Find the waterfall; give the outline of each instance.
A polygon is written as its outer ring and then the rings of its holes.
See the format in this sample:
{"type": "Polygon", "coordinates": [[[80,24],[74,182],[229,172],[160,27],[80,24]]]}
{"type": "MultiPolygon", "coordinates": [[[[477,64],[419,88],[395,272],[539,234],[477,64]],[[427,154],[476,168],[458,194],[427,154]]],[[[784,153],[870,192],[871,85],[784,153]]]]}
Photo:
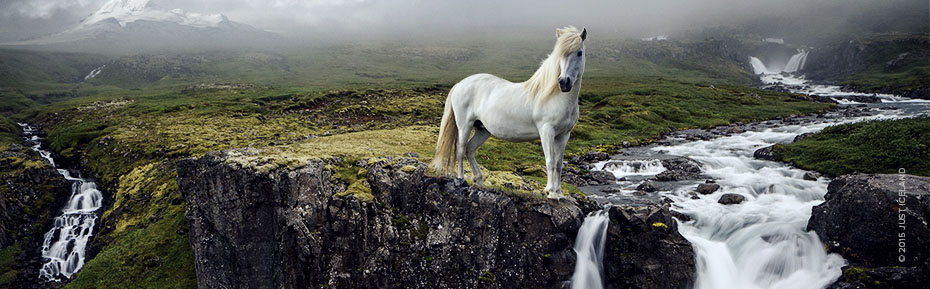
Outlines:
{"type": "Polygon", "coordinates": [[[577,256],[575,271],[571,280],[571,289],[603,289],[603,283],[602,279],[604,250],[606,239],[606,234],[609,221],[608,211],[606,209],[594,212],[587,216],[577,234],[574,247],[577,256]]]}
{"type": "Polygon", "coordinates": [[[789,60],[785,67],[783,72],[792,73],[796,72],[803,69],[804,63],[806,62],[806,58],[809,52],[801,48],[798,53],[793,55],[789,60]]]}
{"type": "MultiPolygon", "coordinates": [[[[97,217],[97,212],[101,207],[103,198],[95,183],[86,179],[72,176],[68,170],[62,169],[56,171],[67,180],[72,182],[71,195],[68,201],[62,209],[62,214],[55,218],[53,227],[45,234],[41,252],[42,256],[46,261],[39,272],[40,278],[50,281],[60,281],[60,275],[69,278],[83,266],[85,261],[85,247],[92,236],[97,217]]],[[[32,150],[36,151],[55,168],[55,163],[50,152],[41,148],[40,138],[36,135],[38,130],[31,126],[21,123],[25,137],[33,143],[32,150]]]]}
{"type": "Polygon", "coordinates": [[[755,57],[750,56],[750,63],[753,69],[754,74],[765,74],[769,73],[766,67],[761,60],[755,57]]]}
{"type": "MultiPolygon", "coordinates": [[[[770,70],[759,58],[750,56],[750,64],[752,67],[754,74],[771,74],[790,73],[794,73],[802,70],[806,61],[809,51],[800,48],[797,53],[791,56],[788,60],[783,69],[774,69],[770,70]]],[[[772,67],[777,67],[778,62],[772,67]]]]}

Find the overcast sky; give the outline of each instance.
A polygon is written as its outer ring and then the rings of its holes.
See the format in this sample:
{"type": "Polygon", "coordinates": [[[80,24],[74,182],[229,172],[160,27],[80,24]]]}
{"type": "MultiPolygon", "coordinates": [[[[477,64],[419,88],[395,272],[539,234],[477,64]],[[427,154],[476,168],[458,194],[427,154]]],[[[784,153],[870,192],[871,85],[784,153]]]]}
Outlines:
{"type": "MultiPolygon", "coordinates": [[[[785,16],[816,12],[825,17],[850,14],[849,10],[882,9],[907,5],[921,7],[930,5],[927,0],[599,0],[566,0],[556,1],[522,0],[509,1],[479,0],[458,1],[448,0],[152,0],[156,5],[167,9],[180,8],[192,12],[225,14],[231,20],[287,35],[327,34],[332,35],[381,35],[450,31],[471,32],[495,29],[524,31],[528,29],[551,30],[555,27],[571,24],[588,27],[603,32],[621,33],[632,37],[663,34],[704,25],[716,25],[760,17],[776,15],[785,16]]],[[[18,40],[58,32],[76,25],[80,20],[99,8],[106,0],[0,0],[0,41],[18,40]]]]}

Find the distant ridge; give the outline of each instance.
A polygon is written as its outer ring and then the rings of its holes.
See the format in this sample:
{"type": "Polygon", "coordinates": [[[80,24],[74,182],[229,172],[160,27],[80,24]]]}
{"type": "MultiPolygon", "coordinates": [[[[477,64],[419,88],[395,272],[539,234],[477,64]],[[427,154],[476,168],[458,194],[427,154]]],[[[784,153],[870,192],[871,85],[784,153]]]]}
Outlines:
{"type": "Polygon", "coordinates": [[[230,21],[225,15],[188,12],[181,9],[163,9],[149,0],[111,0],[70,29],[51,35],[23,41],[0,43],[1,46],[49,50],[79,51],[86,52],[125,52],[170,49],[216,49],[234,46],[262,46],[281,39],[277,34],[259,29],[246,24],[230,21]]]}

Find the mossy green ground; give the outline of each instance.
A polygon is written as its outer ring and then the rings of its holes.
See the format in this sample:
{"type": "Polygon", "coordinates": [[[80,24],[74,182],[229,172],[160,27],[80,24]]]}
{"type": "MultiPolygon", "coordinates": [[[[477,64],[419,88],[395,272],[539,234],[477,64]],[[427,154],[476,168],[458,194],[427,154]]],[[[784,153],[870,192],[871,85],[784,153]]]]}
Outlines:
{"type": "Polygon", "coordinates": [[[795,143],[775,146],[773,151],[775,158],[805,169],[813,170],[835,176],[856,172],[892,174],[897,173],[902,167],[908,174],[930,176],[930,116],[906,119],[874,121],[840,125],[828,127],[823,130],[795,143]]]}
{"type": "MultiPolygon", "coordinates": [[[[552,46],[549,40],[510,43],[405,45],[399,44],[355,45],[288,53],[220,53],[160,58],[125,56],[117,62],[142,64],[120,66],[108,76],[105,72],[89,82],[63,81],[47,74],[36,80],[10,71],[23,82],[22,88],[0,91],[0,99],[32,100],[27,109],[14,108],[13,118],[43,124],[52,150],[84,164],[114,201],[100,219],[102,231],[94,239],[104,245],[98,255],[87,263],[66,288],[186,288],[196,286],[181,195],[177,187],[175,165],[179,159],[199,156],[211,151],[246,147],[229,161],[261,171],[298,166],[310,159],[336,156],[354,160],[416,152],[424,162],[430,159],[447,89],[461,78],[474,73],[490,72],[518,82],[529,77],[552,46]],[[180,72],[157,76],[131,67],[161,67],[167,64],[185,66],[180,72]],[[65,92],[69,97],[58,99],[65,92]]],[[[589,58],[580,100],[582,114],[568,147],[568,156],[592,150],[616,151],[624,141],[639,145],[676,129],[697,128],[821,111],[831,105],[801,101],[788,94],[748,88],[751,76],[738,63],[708,54],[653,61],[621,52],[623,47],[636,47],[632,51],[678,50],[689,43],[654,43],[631,41],[588,43],[589,58]]],[[[541,199],[538,189],[545,183],[540,142],[512,143],[492,139],[478,150],[478,162],[486,168],[486,186],[541,199]]],[[[367,187],[357,176],[358,168],[352,162],[334,167],[352,195],[365,197],[367,187]]],[[[54,59],[76,59],[77,64],[98,56],[55,55],[54,59]]],[[[6,57],[29,58],[18,52],[5,52],[6,57]]],[[[566,192],[581,194],[576,188],[563,183],[566,192]]],[[[43,65],[24,64],[40,71],[43,65]]]]}

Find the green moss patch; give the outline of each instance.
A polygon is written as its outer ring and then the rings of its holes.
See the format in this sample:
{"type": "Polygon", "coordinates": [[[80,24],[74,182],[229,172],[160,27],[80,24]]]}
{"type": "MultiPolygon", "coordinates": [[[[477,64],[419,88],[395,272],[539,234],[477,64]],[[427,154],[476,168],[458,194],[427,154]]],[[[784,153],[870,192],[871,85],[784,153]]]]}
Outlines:
{"type": "Polygon", "coordinates": [[[930,176],[930,117],[920,117],[907,119],[874,121],[832,126],[792,144],[776,145],[773,150],[776,159],[787,162],[804,169],[813,170],[835,176],[856,172],[867,173],[897,173],[900,167],[910,174],[925,176],[930,176]]]}

